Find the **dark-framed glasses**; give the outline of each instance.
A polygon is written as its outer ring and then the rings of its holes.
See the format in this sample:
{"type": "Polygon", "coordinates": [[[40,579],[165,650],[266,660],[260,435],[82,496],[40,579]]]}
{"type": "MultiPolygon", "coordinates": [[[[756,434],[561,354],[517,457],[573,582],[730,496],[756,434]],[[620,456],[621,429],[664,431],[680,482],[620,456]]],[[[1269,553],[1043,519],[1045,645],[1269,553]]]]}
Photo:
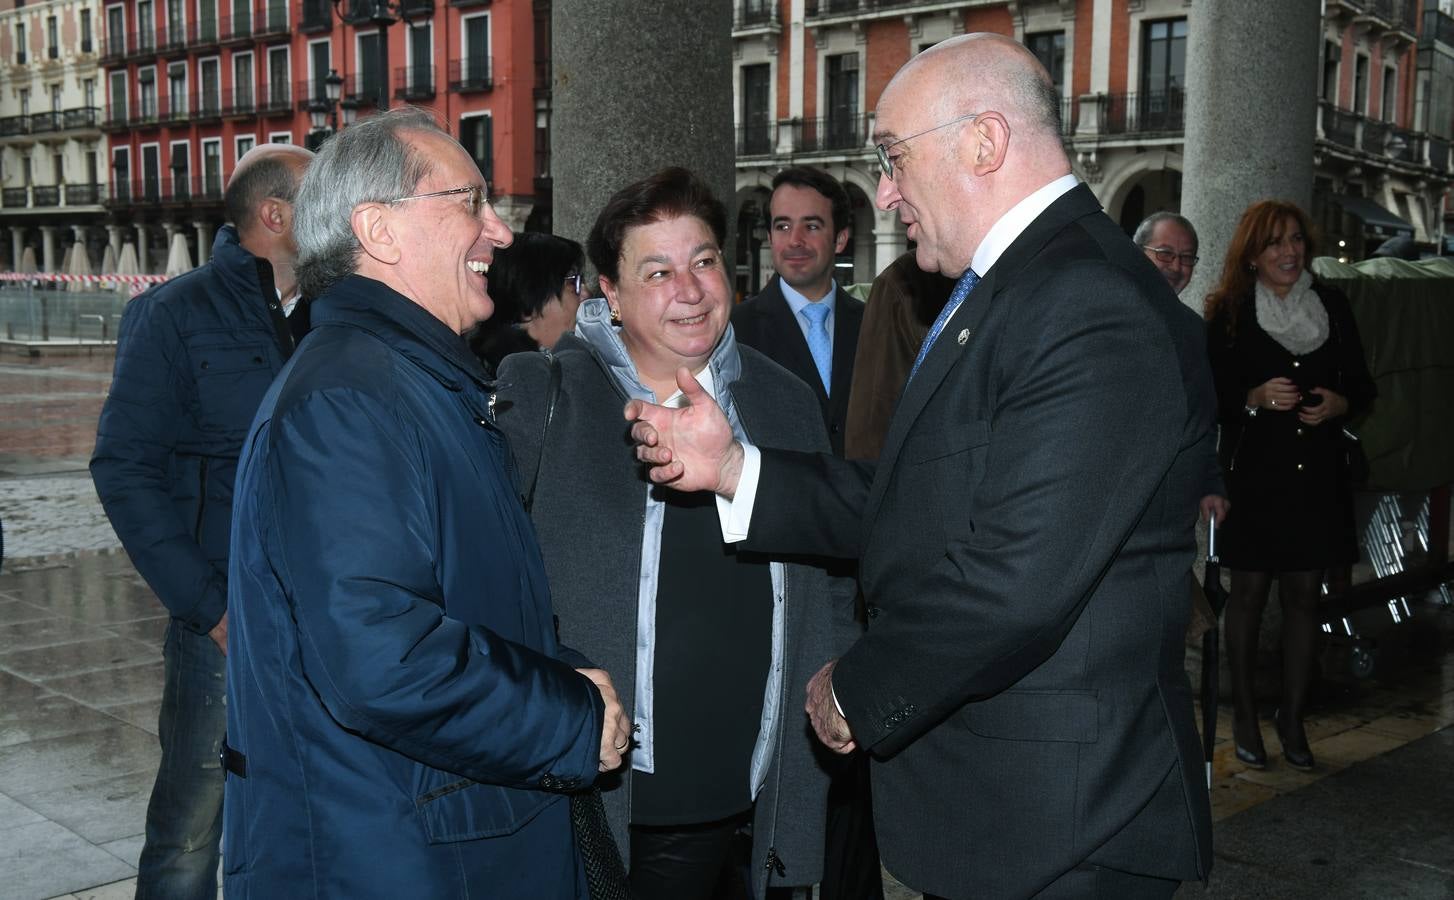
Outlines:
{"type": "Polygon", "coordinates": [[[564,282],[567,285],[571,285],[578,296],[582,296],[584,282],[583,273],[577,272],[565,277],[564,282]]]}
{"type": "Polygon", "coordinates": [[[486,188],[476,185],[413,195],[403,197],[388,201],[390,205],[414,200],[465,194],[467,195],[466,207],[471,216],[478,217],[482,211],[490,205],[490,199],[486,188]]]}
{"type": "Polygon", "coordinates": [[[967,114],[886,144],[880,143],[875,146],[875,150],[879,164],[884,175],[890,180],[894,180],[894,164],[888,153],[890,149],[918,137],[981,116],[982,112],[967,114]]]}
{"type": "Polygon", "coordinates": [[[1190,253],[1178,253],[1170,247],[1166,246],[1153,247],[1143,245],[1143,249],[1154,255],[1157,260],[1163,263],[1169,263],[1179,260],[1182,266],[1189,268],[1194,267],[1200,259],[1197,255],[1190,253]]]}

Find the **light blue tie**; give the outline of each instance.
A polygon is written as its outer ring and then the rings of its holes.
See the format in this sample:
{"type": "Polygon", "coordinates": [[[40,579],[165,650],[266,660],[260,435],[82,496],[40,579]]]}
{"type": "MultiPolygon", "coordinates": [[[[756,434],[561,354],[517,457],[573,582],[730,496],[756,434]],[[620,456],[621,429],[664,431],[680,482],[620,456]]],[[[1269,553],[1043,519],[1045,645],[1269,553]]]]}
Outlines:
{"type": "Polygon", "coordinates": [[[826,393],[831,393],[832,350],[831,338],[826,326],[826,319],[832,308],[821,302],[810,303],[801,310],[801,314],[806,318],[809,324],[807,339],[808,346],[826,393]]]}
{"type": "Polygon", "coordinates": [[[923,342],[911,369],[908,381],[911,381],[949,320],[981,279],[972,269],[967,269],[956,284],[948,301],[932,325],[923,342]]]}

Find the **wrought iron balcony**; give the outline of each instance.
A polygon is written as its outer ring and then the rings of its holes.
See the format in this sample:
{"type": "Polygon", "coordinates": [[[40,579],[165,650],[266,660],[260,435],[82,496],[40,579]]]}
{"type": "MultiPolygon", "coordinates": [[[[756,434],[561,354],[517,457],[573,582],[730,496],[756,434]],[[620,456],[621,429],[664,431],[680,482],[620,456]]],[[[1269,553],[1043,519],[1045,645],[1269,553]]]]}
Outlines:
{"type": "Polygon", "coordinates": [[[822,152],[858,150],[865,148],[867,141],[867,116],[862,114],[846,114],[806,119],[792,123],[793,133],[793,147],[796,152],[822,152]]]}
{"type": "Polygon", "coordinates": [[[491,5],[491,0],[448,0],[448,5],[455,7],[485,7],[491,5]]]}
{"type": "Polygon", "coordinates": [[[775,150],[777,139],[777,123],[761,120],[736,128],[736,155],[741,156],[758,156],[771,155],[775,150]]]}
{"type": "Polygon", "coordinates": [[[64,110],[62,124],[64,129],[70,130],[75,129],[94,129],[98,128],[101,116],[101,110],[96,107],[82,107],[64,110]]]}
{"type": "Polygon", "coordinates": [[[299,19],[299,29],[302,33],[309,34],[326,33],[331,31],[333,24],[333,12],[330,0],[302,0],[299,19]]]}
{"type": "Polygon", "coordinates": [[[161,120],[161,110],[157,100],[140,104],[132,110],[127,122],[130,128],[142,128],[153,127],[159,124],[161,120]]]}
{"type": "Polygon", "coordinates": [[[1180,133],[1184,131],[1185,104],[1185,91],[1177,89],[1171,90],[1108,94],[1103,112],[1102,133],[1129,135],[1180,133]]]}
{"type": "Polygon", "coordinates": [[[106,116],[102,121],[101,125],[102,131],[122,131],[130,127],[130,121],[127,106],[124,104],[119,107],[113,106],[108,108],[106,116]]]}
{"type": "Polygon", "coordinates": [[[131,32],[128,37],[126,58],[132,60],[139,60],[157,55],[157,46],[156,35],[154,30],[145,30],[131,32]]]}
{"type": "Polygon", "coordinates": [[[779,9],[777,0],[740,0],[735,11],[734,26],[738,30],[750,28],[759,28],[780,25],[779,9]]]}
{"type": "Polygon", "coordinates": [[[399,7],[402,18],[406,20],[431,17],[434,10],[434,0],[399,0],[399,7]]]}
{"type": "Polygon", "coordinates": [[[492,71],[492,58],[487,56],[451,60],[449,64],[449,91],[462,93],[488,91],[493,88],[492,71]]]}
{"type": "Polygon", "coordinates": [[[127,42],[125,34],[114,34],[107,39],[103,46],[99,62],[104,66],[119,64],[127,58],[127,42]]]}
{"type": "Polygon", "coordinates": [[[291,32],[291,26],[287,16],[286,4],[280,0],[270,0],[265,4],[259,5],[254,26],[254,36],[261,40],[271,40],[287,37],[291,32]]]}
{"type": "Polygon", "coordinates": [[[186,26],[180,23],[173,27],[165,24],[158,29],[158,51],[162,56],[174,57],[184,55],[188,44],[186,26]]]}
{"type": "Polygon", "coordinates": [[[232,16],[222,18],[222,31],[219,37],[220,43],[226,46],[250,43],[253,38],[253,16],[251,7],[246,2],[242,2],[234,8],[232,16]]]}
{"type": "Polygon", "coordinates": [[[269,84],[267,89],[259,99],[258,107],[260,114],[271,117],[289,115],[293,112],[292,105],[292,93],[288,82],[274,82],[269,84]]]}
{"type": "Polygon", "coordinates": [[[380,71],[353,74],[346,76],[342,94],[343,100],[350,102],[356,107],[384,109],[388,108],[388,86],[385,73],[380,71]]]}
{"type": "Polygon", "coordinates": [[[188,46],[193,49],[202,49],[215,46],[219,43],[221,24],[217,18],[207,21],[195,22],[190,26],[188,34],[188,46]]]}
{"type": "Polygon", "coordinates": [[[235,87],[224,103],[220,114],[225,118],[249,118],[257,115],[256,96],[251,84],[240,87],[235,87]]]}
{"type": "Polygon", "coordinates": [[[1350,149],[1358,147],[1359,124],[1361,117],[1355,113],[1340,109],[1331,103],[1323,102],[1321,106],[1321,121],[1323,134],[1326,140],[1350,149]]]}
{"type": "Polygon", "coordinates": [[[0,202],[7,208],[25,208],[29,206],[29,188],[25,187],[5,188],[0,193],[0,202]]]}
{"type": "Polygon", "coordinates": [[[25,135],[30,133],[30,117],[25,115],[19,115],[0,118],[0,138],[25,135]]]}
{"type": "Polygon", "coordinates": [[[434,67],[429,64],[395,68],[394,80],[396,85],[394,95],[396,99],[413,100],[423,100],[433,98],[435,93],[434,67]]]}
{"type": "Polygon", "coordinates": [[[33,113],[30,118],[30,132],[36,134],[54,132],[62,130],[63,114],[59,111],[33,113]]]}
{"type": "Polygon", "coordinates": [[[84,205],[93,205],[99,203],[101,198],[100,185],[92,183],[93,184],[66,184],[64,193],[65,204],[69,206],[84,205]]]}
{"type": "Polygon", "coordinates": [[[34,207],[58,207],[60,203],[60,186],[38,186],[31,187],[32,197],[32,203],[34,207]]]}

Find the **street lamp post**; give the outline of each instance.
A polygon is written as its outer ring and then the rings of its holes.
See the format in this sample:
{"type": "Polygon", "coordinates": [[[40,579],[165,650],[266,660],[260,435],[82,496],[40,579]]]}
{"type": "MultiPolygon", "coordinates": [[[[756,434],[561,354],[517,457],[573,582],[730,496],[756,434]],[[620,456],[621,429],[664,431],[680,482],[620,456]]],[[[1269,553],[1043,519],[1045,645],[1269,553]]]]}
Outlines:
{"type": "Polygon", "coordinates": [[[355,105],[347,101],[340,104],[343,79],[334,69],[330,69],[329,73],[324,79],[325,96],[321,99],[316,98],[308,104],[312,127],[313,143],[320,144],[339,130],[339,109],[343,108],[343,127],[352,124],[356,111],[355,105]]]}

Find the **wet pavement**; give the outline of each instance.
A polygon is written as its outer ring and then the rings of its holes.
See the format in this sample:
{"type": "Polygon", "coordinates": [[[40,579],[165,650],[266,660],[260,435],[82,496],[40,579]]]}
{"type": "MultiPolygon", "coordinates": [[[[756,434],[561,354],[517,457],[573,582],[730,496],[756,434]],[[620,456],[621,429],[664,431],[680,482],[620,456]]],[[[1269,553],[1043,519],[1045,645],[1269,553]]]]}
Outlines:
{"type": "MultiPolygon", "coordinates": [[[[0,516],[4,519],[7,561],[0,575],[0,900],[43,900],[59,896],[114,900],[132,897],[147,801],[159,756],[156,737],[162,680],[161,648],[167,617],[116,543],[84,471],[110,370],[110,359],[66,358],[32,361],[0,357],[0,516]]],[[[1424,598],[1387,648],[1375,680],[1325,682],[1307,724],[1319,769],[1304,774],[1282,764],[1271,723],[1263,727],[1270,763],[1262,772],[1241,767],[1232,753],[1230,713],[1224,708],[1219,718],[1212,793],[1216,862],[1209,886],[1186,885],[1178,897],[1358,898],[1371,897],[1454,898],[1454,792],[1448,787],[1454,754],[1454,611],[1424,598]]],[[[886,876],[888,900],[918,897],[886,876]]]]}

